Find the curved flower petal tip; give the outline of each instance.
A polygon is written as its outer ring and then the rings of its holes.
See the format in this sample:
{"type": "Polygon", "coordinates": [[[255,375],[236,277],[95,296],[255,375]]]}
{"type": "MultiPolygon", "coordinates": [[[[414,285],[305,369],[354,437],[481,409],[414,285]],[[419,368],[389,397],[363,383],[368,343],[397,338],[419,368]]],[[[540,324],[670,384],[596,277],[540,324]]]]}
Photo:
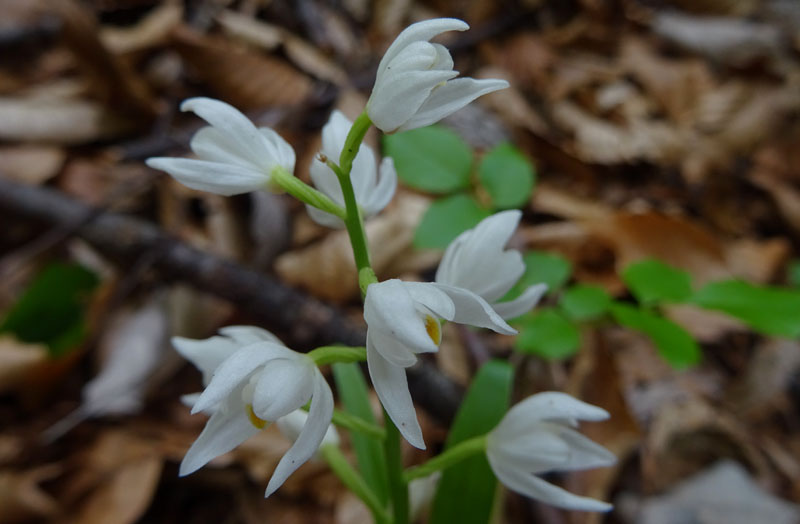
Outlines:
{"type": "MultiPolygon", "coordinates": [[[[389,202],[396,191],[397,177],[393,162],[388,158],[384,159],[380,166],[380,170],[376,170],[376,160],[373,151],[369,146],[362,144],[353,162],[350,175],[357,203],[363,214],[363,218],[367,219],[379,213],[389,202]]],[[[322,130],[322,153],[329,158],[339,159],[352,124],[340,111],[335,110],[322,130]]],[[[315,157],[310,168],[310,174],[315,187],[341,206],[345,206],[343,194],[336,174],[323,162],[315,157]]],[[[340,228],[345,225],[341,219],[331,214],[308,205],[307,209],[311,218],[319,224],[328,227],[340,228]]]]}
{"type": "Polygon", "coordinates": [[[613,508],[610,504],[570,493],[534,475],[555,470],[571,471],[612,465],[617,460],[611,452],[580,434],[570,427],[577,420],[601,420],[608,417],[607,411],[558,392],[547,392],[534,395],[514,406],[488,435],[486,452],[491,468],[502,483],[514,491],[549,504],[567,509],[587,511],[607,511],[613,508]]]}
{"type": "Polygon", "coordinates": [[[507,87],[508,83],[503,80],[476,80],[469,78],[453,79],[459,74],[453,70],[453,61],[448,51],[441,45],[428,42],[431,38],[441,33],[454,30],[463,31],[470,27],[459,19],[443,18],[429,20],[413,24],[401,33],[387,50],[379,65],[374,87],[367,105],[368,115],[375,125],[385,132],[405,131],[434,123],[463,107],[481,95],[507,87]]]}
{"type": "Polygon", "coordinates": [[[165,171],[190,188],[228,196],[265,188],[269,182],[272,170],[279,165],[291,173],[294,169],[295,155],[291,146],[272,130],[266,128],[258,129],[246,116],[225,102],[203,97],[185,100],[180,107],[184,111],[192,111],[207,121],[210,125],[199,130],[191,140],[190,147],[199,159],[185,159],[161,157],[147,159],[146,164],[152,168],[165,171]]]}

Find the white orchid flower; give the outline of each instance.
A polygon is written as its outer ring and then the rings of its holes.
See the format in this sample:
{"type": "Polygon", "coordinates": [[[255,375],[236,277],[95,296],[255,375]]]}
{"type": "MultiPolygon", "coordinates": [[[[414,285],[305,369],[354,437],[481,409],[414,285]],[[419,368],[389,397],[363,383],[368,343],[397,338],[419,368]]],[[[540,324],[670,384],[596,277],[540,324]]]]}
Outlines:
{"type": "Polygon", "coordinates": [[[394,279],[368,285],[364,308],[364,316],[368,326],[366,344],[368,369],[377,394],[388,414],[406,440],[415,447],[425,450],[425,444],[408,388],[405,369],[417,361],[416,353],[437,352],[441,339],[441,319],[487,328],[506,334],[517,333],[492,308],[485,300],[468,290],[434,283],[405,282],[394,279]]]}
{"type": "Polygon", "coordinates": [[[201,128],[192,138],[190,146],[198,159],[160,157],[150,158],[146,162],[149,167],[167,172],[177,180],[190,188],[228,196],[267,188],[274,168],[280,165],[290,173],[294,171],[295,153],[291,146],[270,128],[258,128],[243,114],[227,103],[210,98],[198,97],[185,100],[181,105],[181,111],[192,111],[212,125],[201,128]]]}
{"type": "Polygon", "coordinates": [[[497,79],[476,80],[472,78],[454,78],[459,75],[453,68],[454,64],[449,51],[442,45],[429,43],[430,39],[441,33],[454,30],[463,31],[470,27],[464,21],[451,18],[439,18],[413,24],[400,33],[387,50],[379,65],[374,87],[367,104],[367,113],[374,124],[385,132],[405,131],[430,125],[462,108],[479,96],[508,87],[508,81],[497,79]]]}
{"type": "Polygon", "coordinates": [[[597,421],[605,420],[610,416],[606,411],[559,392],[546,392],[534,395],[514,406],[487,436],[487,457],[492,469],[500,481],[511,490],[552,505],[567,509],[587,511],[609,511],[613,505],[590,498],[575,495],[540,478],[536,474],[557,470],[569,471],[613,465],[617,460],[612,453],[574,430],[578,420],[597,421]]]}
{"type": "MultiPolygon", "coordinates": [[[[380,165],[380,178],[376,169],[376,160],[373,151],[369,146],[362,144],[354,160],[350,174],[356,199],[365,219],[377,214],[389,203],[395,192],[397,185],[397,176],[392,159],[388,157],[384,158],[380,165]]],[[[339,159],[352,124],[340,111],[335,110],[322,130],[322,153],[329,158],[339,159]]],[[[316,188],[329,197],[336,203],[344,207],[345,203],[340,184],[336,175],[326,164],[315,158],[310,167],[310,176],[316,188]]],[[[312,206],[306,205],[309,214],[313,220],[323,226],[340,228],[345,225],[340,218],[312,206]]]]}
{"type": "MultiPolygon", "coordinates": [[[[296,442],[301,435],[309,417],[309,413],[303,409],[298,409],[276,420],[276,424],[281,433],[292,442],[296,442]]],[[[341,441],[338,433],[335,427],[330,423],[319,446],[320,447],[328,445],[339,446],[341,441]]]]}
{"type": "Polygon", "coordinates": [[[522,214],[520,210],[510,210],[497,213],[483,220],[474,228],[461,233],[447,248],[436,273],[435,282],[470,290],[489,302],[497,313],[504,319],[514,318],[531,310],[547,290],[547,285],[542,283],[528,287],[518,298],[505,302],[496,302],[512,288],[524,273],[525,265],[519,251],[504,248],[520,221],[522,214]]]}
{"type": "Polygon", "coordinates": [[[179,352],[193,362],[203,372],[206,388],[195,400],[191,413],[204,412],[212,414],[209,421],[182,461],[179,472],[182,477],[194,472],[214,458],[231,450],[265,427],[271,421],[275,421],[288,415],[311,401],[308,417],[293,445],[280,461],[267,487],[265,496],[272,495],[294,471],[315,454],[327,431],[333,414],[333,397],[329,386],[311,358],[287,348],[269,332],[252,327],[232,327],[221,330],[224,336],[198,341],[180,338],[173,339],[179,352]]]}

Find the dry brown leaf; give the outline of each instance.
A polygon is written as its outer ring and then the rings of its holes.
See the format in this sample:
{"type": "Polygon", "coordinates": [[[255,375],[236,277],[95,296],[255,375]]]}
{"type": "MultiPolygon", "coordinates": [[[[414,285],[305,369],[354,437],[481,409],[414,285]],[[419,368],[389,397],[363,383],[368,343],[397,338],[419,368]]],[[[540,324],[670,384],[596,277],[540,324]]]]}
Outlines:
{"type": "Polygon", "coordinates": [[[664,307],[664,314],[689,332],[698,342],[718,342],[724,335],[735,332],[745,332],[750,330],[747,326],[733,317],[719,312],[711,311],[688,305],[676,305],[664,307]]]}
{"type": "Polygon", "coordinates": [[[754,355],[746,367],[744,376],[738,378],[732,386],[727,400],[740,416],[763,420],[768,417],[787,400],[786,396],[796,372],[800,367],[800,342],[776,339],[763,341],[756,347],[754,355]]]}
{"type": "MultiPolygon", "coordinates": [[[[506,123],[524,128],[536,135],[543,137],[549,135],[549,127],[541,116],[527,101],[522,93],[512,84],[509,88],[484,95],[480,100],[501,116],[506,123]]],[[[479,72],[475,77],[482,78],[507,78],[508,74],[499,69],[487,68],[479,72]]]]}
{"type": "Polygon", "coordinates": [[[180,25],[173,33],[173,43],[183,59],[191,66],[195,74],[199,77],[220,97],[240,108],[259,108],[271,106],[288,106],[300,104],[309,96],[313,84],[309,78],[278,58],[258,54],[230,44],[227,40],[202,35],[180,25]]]}
{"type": "Polygon", "coordinates": [[[169,34],[181,21],[183,14],[183,7],[179,4],[172,1],[168,1],[155,8],[133,26],[123,28],[113,27],[104,27],[100,33],[100,38],[106,48],[110,51],[117,54],[128,53],[162,45],[168,40],[169,34]]]}
{"type": "Polygon", "coordinates": [[[29,522],[33,519],[38,519],[57,516],[60,509],[57,501],[50,495],[41,489],[39,485],[42,481],[50,479],[60,473],[61,469],[59,465],[50,465],[23,472],[6,471],[0,471],[0,524],[15,524],[25,522],[29,522]]]}
{"type": "MultiPolygon", "coordinates": [[[[291,285],[303,287],[317,296],[332,300],[345,300],[357,296],[359,292],[352,251],[346,231],[336,231],[320,241],[308,247],[283,254],[276,261],[275,268],[279,276],[291,285]]],[[[366,224],[366,231],[371,251],[372,266],[378,275],[383,275],[401,254],[409,251],[414,232],[429,202],[427,198],[416,195],[399,193],[390,208],[366,224]]]]}
{"type": "Polygon", "coordinates": [[[63,164],[66,155],[63,149],[53,146],[21,145],[17,146],[6,146],[0,147],[0,171],[2,175],[15,181],[35,185],[39,185],[45,182],[57,174],[63,164]]]}
{"type": "Polygon", "coordinates": [[[30,344],[19,341],[11,335],[2,335],[0,339],[0,392],[6,392],[25,384],[27,377],[48,360],[48,351],[46,346],[42,344],[30,344]]]}

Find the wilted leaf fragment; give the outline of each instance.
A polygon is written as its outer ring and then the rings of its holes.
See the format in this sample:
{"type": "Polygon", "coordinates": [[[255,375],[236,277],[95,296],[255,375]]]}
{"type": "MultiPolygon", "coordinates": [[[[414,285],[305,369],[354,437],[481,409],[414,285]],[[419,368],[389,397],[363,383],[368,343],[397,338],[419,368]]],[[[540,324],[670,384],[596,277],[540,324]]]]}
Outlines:
{"type": "Polygon", "coordinates": [[[31,283],[17,302],[8,312],[0,325],[0,332],[12,332],[19,340],[32,343],[37,342],[46,344],[52,357],[60,356],[80,343],[85,335],[84,313],[86,303],[91,292],[98,285],[98,279],[95,274],[81,266],[73,264],[56,263],[45,267],[31,283]]]}
{"type": "Polygon", "coordinates": [[[576,352],[580,344],[580,333],[578,327],[558,311],[552,308],[545,308],[533,313],[519,318],[517,325],[520,332],[515,341],[514,345],[517,350],[527,353],[535,354],[548,359],[560,359],[569,357],[576,352]]]}
{"type": "Polygon", "coordinates": [[[611,298],[605,290],[599,287],[590,285],[576,285],[564,291],[560,299],[560,307],[572,320],[581,321],[590,320],[599,317],[607,311],[611,303],[611,298]]]}
{"type": "Polygon", "coordinates": [[[489,211],[483,208],[471,197],[465,194],[456,194],[436,201],[429,207],[416,230],[413,242],[416,248],[444,248],[461,233],[477,225],[480,221],[489,216],[489,211]]]}
{"type": "Polygon", "coordinates": [[[611,305],[611,311],[616,321],[622,325],[643,333],[652,339],[661,356],[677,369],[684,368],[698,363],[701,357],[700,349],[697,343],[686,330],[669,320],[655,314],[626,304],[617,303],[611,305]]]}
{"type": "Polygon", "coordinates": [[[625,268],[621,275],[626,284],[638,301],[643,304],[650,304],[662,302],[684,302],[691,297],[692,292],[690,275],[685,271],[675,268],[655,259],[650,259],[634,263],[625,268]]]}
{"type": "Polygon", "coordinates": [[[481,182],[491,197],[492,205],[497,209],[519,208],[525,205],[529,199],[535,182],[535,173],[532,165],[522,153],[511,144],[506,143],[496,147],[483,158],[479,166],[478,171],[481,182]]]}
{"type": "Polygon", "coordinates": [[[404,183],[413,188],[434,193],[444,194],[468,187],[472,160],[472,153],[469,147],[456,133],[440,126],[431,126],[406,132],[383,136],[384,154],[393,158],[399,177],[404,183]]]}
{"type": "Polygon", "coordinates": [[[695,294],[692,301],[703,308],[722,311],[743,321],[759,332],[770,335],[794,338],[800,336],[800,291],[767,286],[759,286],[739,280],[727,280],[708,284],[695,294]]]}

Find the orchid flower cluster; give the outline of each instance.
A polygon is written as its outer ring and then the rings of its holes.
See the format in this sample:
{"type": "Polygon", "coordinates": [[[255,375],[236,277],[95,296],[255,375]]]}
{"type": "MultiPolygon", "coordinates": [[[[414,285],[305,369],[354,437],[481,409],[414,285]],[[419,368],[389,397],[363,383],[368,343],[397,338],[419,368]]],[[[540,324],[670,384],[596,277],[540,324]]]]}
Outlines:
{"type": "MultiPolygon", "coordinates": [[[[271,128],[258,128],[230,104],[207,98],[186,99],[180,109],[196,113],[210,124],[197,132],[190,143],[196,159],[150,158],[147,165],[165,171],[190,188],[228,196],[263,189],[286,191],[306,204],[311,219],[324,226],[348,229],[364,301],[364,316],[367,326],[366,347],[325,346],[304,354],[289,349],[270,332],[254,327],[234,326],[221,329],[219,335],[203,340],[176,338],[172,342],[180,354],[194,363],[203,375],[204,392],[184,398],[194,413],[202,412],[210,416],[205,428],[188,451],[180,467],[180,475],[190,474],[216,457],[226,453],[273,422],[294,443],[276,467],[264,495],[271,496],[296,469],[315,456],[325,458],[344,483],[366,503],[377,522],[407,521],[404,496],[384,507],[339,451],[339,436],[332,424],[388,441],[390,432],[401,435],[413,446],[425,450],[425,442],[406,380],[406,369],[418,362],[417,354],[437,352],[442,341],[442,321],[460,323],[511,336],[517,332],[507,321],[532,309],[547,289],[543,283],[529,287],[515,300],[501,300],[523,275],[525,267],[520,252],[505,247],[522,217],[518,210],[499,212],[457,237],[446,250],[433,282],[379,281],[371,268],[363,220],[380,212],[391,201],[398,183],[392,159],[377,160],[374,152],[361,142],[371,124],[388,133],[431,125],[480,96],[509,86],[504,80],[459,78],[447,48],[428,41],[442,32],[467,30],[467,24],[457,19],[434,19],[411,25],[398,36],[379,64],[376,81],[364,112],[353,123],[336,110],[322,130],[322,151],[309,167],[313,188],[294,176],[295,154],[291,146],[271,128]],[[335,409],[333,393],[319,367],[328,363],[365,361],[374,387],[387,416],[385,429],[335,409]]],[[[563,508],[605,512],[611,505],[570,493],[534,475],[545,471],[582,469],[613,464],[613,455],[574,430],[578,420],[598,421],[609,417],[605,411],[558,392],[536,394],[514,406],[491,432],[460,450],[454,448],[405,473],[394,472],[406,481],[440,470],[472,453],[484,453],[498,479],[510,489],[563,508]]]]}

